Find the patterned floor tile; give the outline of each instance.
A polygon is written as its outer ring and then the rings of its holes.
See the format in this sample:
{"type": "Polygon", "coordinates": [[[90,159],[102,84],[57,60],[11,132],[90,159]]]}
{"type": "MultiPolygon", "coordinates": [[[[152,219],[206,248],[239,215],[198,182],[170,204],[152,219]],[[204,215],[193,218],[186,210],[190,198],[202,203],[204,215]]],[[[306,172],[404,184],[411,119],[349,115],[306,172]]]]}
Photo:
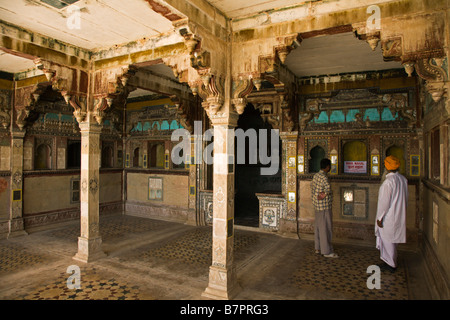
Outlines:
{"type": "Polygon", "coordinates": [[[0,273],[15,271],[25,269],[36,265],[45,263],[49,261],[51,257],[41,254],[33,253],[21,246],[17,244],[9,242],[5,240],[0,242],[0,273]]]}
{"type": "MultiPolygon", "coordinates": [[[[408,289],[405,266],[400,254],[399,266],[395,273],[381,272],[381,289],[368,289],[366,284],[369,276],[367,267],[380,263],[379,251],[374,248],[370,248],[346,245],[335,245],[335,250],[339,255],[339,259],[329,259],[314,253],[314,242],[304,242],[294,249],[302,251],[286,252],[286,262],[291,254],[298,261],[296,266],[288,266],[287,271],[273,276],[273,285],[282,292],[285,288],[290,292],[310,292],[318,296],[347,299],[408,299],[408,289]],[[283,282],[283,288],[277,286],[283,282]]],[[[156,266],[169,279],[182,279],[186,274],[191,279],[207,281],[208,271],[212,257],[212,227],[187,227],[180,233],[157,242],[152,241],[118,256],[114,264],[118,268],[114,274],[134,275],[135,269],[126,269],[135,262],[137,269],[156,266]],[[177,272],[172,277],[169,272],[177,272]]],[[[53,278],[36,283],[28,293],[21,295],[14,295],[12,299],[88,300],[157,299],[161,297],[149,295],[142,282],[131,283],[105,272],[104,268],[90,265],[81,269],[81,289],[68,289],[67,282],[69,274],[56,272],[53,278]]],[[[43,255],[34,250],[34,244],[29,241],[22,242],[0,241],[0,276],[9,276],[8,272],[24,270],[29,267],[38,265],[45,270],[45,265],[50,261],[57,259],[57,255],[43,255]]],[[[138,235],[137,239],[148,232],[164,230],[165,226],[172,226],[170,222],[127,216],[116,216],[101,219],[100,228],[103,237],[110,241],[119,241],[128,236],[138,235]]],[[[235,229],[234,237],[234,262],[246,266],[246,262],[256,257],[261,258],[267,255],[268,262],[272,259],[270,250],[266,250],[267,244],[274,240],[271,235],[235,229]]],[[[56,238],[62,249],[70,242],[76,243],[79,232],[78,226],[72,225],[44,232],[43,243],[48,240],[48,236],[56,238]]],[[[108,258],[101,262],[108,265],[108,258]]],[[[278,259],[274,264],[282,263],[278,259]]],[[[264,285],[264,281],[258,283],[264,285]]]]}
{"type": "Polygon", "coordinates": [[[376,265],[381,263],[378,250],[370,248],[366,248],[345,246],[335,247],[335,252],[339,254],[339,258],[326,258],[319,254],[314,254],[314,243],[308,245],[304,259],[290,278],[292,285],[304,289],[317,289],[329,292],[338,298],[353,299],[392,299],[399,300],[408,299],[408,292],[406,274],[402,260],[399,258],[399,265],[396,271],[393,273],[381,270],[381,289],[369,289],[367,286],[367,279],[374,273],[367,273],[367,268],[372,265],[376,265]]]}
{"type": "Polygon", "coordinates": [[[33,300],[151,300],[155,299],[145,292],[137,285],[132,284],[106,276],[100,272],[95,268],[90,267],[88,268],[82,268],[80,274],[80,289],[70,289],[67,283],[70,276],[68,273],[61,273],[56,281],[44,286],[34,289],[29,293],[16,299],[33,300]]]}
{"type": "MultiPolygon", "coordinates": [[[[162,227],[170,225],[170,222],[123,215],[118,215],[114,216],[106,217],[100,219],[99,229],[103,241],[118,240],[123,237],[161,229],[162,227]]],[[[76,242],[80,234],[80,225],[74,225],[48,232],[49,236],[76,242]]]]}
{"type": "MultiPolygon", "coordinates": [[[[173,241],[171,241],[159,247],[151,249],[139,255],[138,259],[148,260],[154,257],[165,259],[178,260],[183,262],[192,264],[211,265],[212,255],[212,229],[209,227],[203,227],[187,233],[173,241]]],[[[259,234],[244,234],[236,232],[234,236],[234,253],[238,256],[240,251],[248,248],[259,242],[259,234]]]]}

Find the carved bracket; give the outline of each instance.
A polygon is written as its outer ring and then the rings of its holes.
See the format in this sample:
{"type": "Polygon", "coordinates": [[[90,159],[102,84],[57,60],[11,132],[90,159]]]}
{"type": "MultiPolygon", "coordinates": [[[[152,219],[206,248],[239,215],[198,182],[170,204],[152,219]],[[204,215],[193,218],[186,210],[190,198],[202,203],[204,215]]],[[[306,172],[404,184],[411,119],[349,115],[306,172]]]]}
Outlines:
{"type": "Polygon", "coordinates": [[[447,93],[446,84],[448,80],[448,75],[446,71],[443,67],[444,58],[424,58],[416,61],[415,65],[415,69],[417,73],[421,78],[425,80],[426,84],[426,88],[429,93],[434,101],[437,102],[447,93]]]}
{"type": "Polygon", "coordinates": [[[191,84],[191,86],[193,89],[193,94],[196,95],[198,94],[203,100],[202,106],[205,110],[208,116],[214,115],[218,113],[221,109],[223,105],[224,101],[224,78],[220,77],[220,78],[210,74],[206,74],[201,77],[201,81],[191,84]]]}
{"type": "Polygon", "coordinates": [[[367,42],[373,51],[375,50],[379,43],[381,39],[380,31],[375,29],[368,29],[367,27],[367,23],[354,23],[356,24],[352,24],[354,36],[359,39],[367,42]]]}
{"type": "Polygon", "coordinates": [[[190,101],[184,99],[180,99],[177,95],[173,95],[171,96],[170,97],[171,101],[175,104],[176,107],[179,120],[182,126],[190,132],[192,133],[193,131],[193,124],[192,115],[190,111],[190,101]]]}
{"type": "Polygon", "coordinates": [[[38,117],[38,113],[35,111],[36,105],[42,92],[47,88],[49,82],[44,82],[25,87],[17,88],[15,92],[14,110],[16,113],[15,117],[16,121],[16,125],[22,130],[28,125],[32,124],[38,117]]]}
{"type": "Polygon", "coordinates": [[[86,98],[82,96],[73,96],[65,95],[66,102],[72,106],[74,110],[74,112],[73,113],[79,124],[85,120],[87,113],[86,98]]]}
{"type": "Polygon", "coordinates": [[[8,128],[10,124],[10,111],[2,108],[1,110],[0,108],[0,123],[3,127],[4,129],[8,129],[8,128]]]}
{"type": "Polygon", "coordinates": [[[291,132],[294,130],[295,124],[295,120],[293,104],[288,101],[290,97],[289,92],[279,93],[281,111],[282,111],[284,121],[283,122],[284,126],[284,130],[288,130],[286,131],[291,132]]]}
{"type": "Polygon", "coordinates": [[[247,79],[242,79],[234,80],[232,84],[232,103],[235,107],[235,109],[238,114],[242,114],[247,104],[247,101],[246,96],[252,92],[254,86],[251,78],[247,79]]]}
{"type": "Polygon", "coordinates": [[[317,118],[318,117],[320,113],[319,108],[320,110],[321,103],[319,99],[312,99],[307,102],[306,110],[304,112],[300,113],[301,118],[300,119],[300,129],[303,131],[306,127],[309,122],[315,117],[317,118]]]}
{"type": "Polygon", "coordinates": [[[275,51],[280,61],[284,64],[286,60],[288,54],[294,49],[300,46],[302,40],[299,34],[296,34],[281,38],[278,40],[284,44],[275,47],[275,51]]]}
{"type": "Polygon", "coordinates": [[[408,127],[412,128],[416,121],[416,116],[414,108],[408,107],[407,96],[400,94],[385,94],[382,99],[383,102],[387,104],[393,116],[398,112],[399,116],[403,118],[407,123],[408,127]]]}

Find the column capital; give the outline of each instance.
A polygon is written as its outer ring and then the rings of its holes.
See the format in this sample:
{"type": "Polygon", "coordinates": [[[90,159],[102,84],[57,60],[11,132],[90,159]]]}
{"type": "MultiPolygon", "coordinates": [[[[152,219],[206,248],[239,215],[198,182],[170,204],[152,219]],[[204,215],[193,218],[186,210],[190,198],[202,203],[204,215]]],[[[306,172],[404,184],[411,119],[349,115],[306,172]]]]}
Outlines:
{"type": "Polygon", "coordinates": [[[26,130],[21,131],[13,130],[11,132],[11,138],[14,139],[24,139],[25,135],[26,135],[26,130]]]}
{"type": "Polygon", "coordinates": [[[296,132],[280,132],[280,139],[283,140],[297,140],[298,136],[298,131],[294,131],[296,132]]]}
{"type": "Polygon", "coordinates": [[[92,133],[96,133],[100,134],[102,129],[102,125],[99,125],[94,119],[88,120],[93,117],[90,117],[88,114],[87,119],[89,119],[80,123],[79,122],[80,132],[83,133],[87,133],[85,132],[92,133]]]}
{"type": "Polygon", "coordinates": [[[239,114],[235,112],[228,112],[224,113],[218,113],[214,115],[210,115],[210,119],[213,126],[220,125],[226,125],[230,127],[237,127],[238,117],[239,119],[239,114]]]}

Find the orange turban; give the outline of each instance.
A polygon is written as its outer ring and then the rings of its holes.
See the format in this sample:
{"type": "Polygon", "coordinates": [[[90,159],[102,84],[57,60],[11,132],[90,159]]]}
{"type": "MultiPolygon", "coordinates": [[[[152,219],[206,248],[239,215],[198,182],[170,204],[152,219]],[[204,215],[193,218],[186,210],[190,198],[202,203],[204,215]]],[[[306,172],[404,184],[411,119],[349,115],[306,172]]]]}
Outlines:
{"type": "Polygon", "coordinates": [[[385,165],[386,169],[391,171],[392,170],[396,170],[399,168],[400,164],[400,163],[399,159],[391,155],[392,156],[388,156],[385,160],[385,165]]]}

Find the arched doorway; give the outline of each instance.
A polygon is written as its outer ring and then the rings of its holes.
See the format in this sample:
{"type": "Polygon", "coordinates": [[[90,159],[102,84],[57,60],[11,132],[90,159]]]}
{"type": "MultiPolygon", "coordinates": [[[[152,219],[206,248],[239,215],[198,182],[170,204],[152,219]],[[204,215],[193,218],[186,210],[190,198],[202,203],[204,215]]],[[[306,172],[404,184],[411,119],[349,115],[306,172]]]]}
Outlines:
{"type": "MultiPolygon", "coordinates": [[[[235,224],[255,227],[259,227],[259,202],[256,193],[281,193],[281,143],[279,140],[279,160],[277,173],[273,175],[261,175],[261,168],[271,166],[262,164],[261,162],[259,149],[261,145],[260,136],[260,130],[267,130],[267,150],[261,150],[264,155],[271,156],[271,125],[265,122],[261,116],[261,112],[249,103],[239,118],[236,130],[242,129],[245,137],[245,147],[240,149],[237,139],[243,138],[236,133],[235,148],[235,224]],[[239,163],[244,159],[244,163],[239,163]],[[237,161],[240,157],[241,161],[237,161]]],[[[244,144],[242,140],[240,147],[244,144]]]]}
{"type": "Polygon", "coordinates": [[[113,166],[113,148],[110,146],[104,146],[102,150],[102,155],[101,160],[103,169],[104,168],[112,168],[113,166]]]}
{"type": "Polygon", "coordinates": [[[133,167],[139,167],[139,164],[140,148],[138,147],[134,149],[133,156],[133,167]]]}
{"type": "Polygon", "coordinates": [[[323,158],[325,158],[325,151],[322,147],[318,146],[313,147],[310,152],[309,167],[309,173],[316,173],[320,171],[320,163],[323,158]]]}
{"type": "Polygon", "coordinates": [[[36,150],[35,161],[35,169],[51,169],[51,147],[46,144],[40,144],[36,150]]]}

